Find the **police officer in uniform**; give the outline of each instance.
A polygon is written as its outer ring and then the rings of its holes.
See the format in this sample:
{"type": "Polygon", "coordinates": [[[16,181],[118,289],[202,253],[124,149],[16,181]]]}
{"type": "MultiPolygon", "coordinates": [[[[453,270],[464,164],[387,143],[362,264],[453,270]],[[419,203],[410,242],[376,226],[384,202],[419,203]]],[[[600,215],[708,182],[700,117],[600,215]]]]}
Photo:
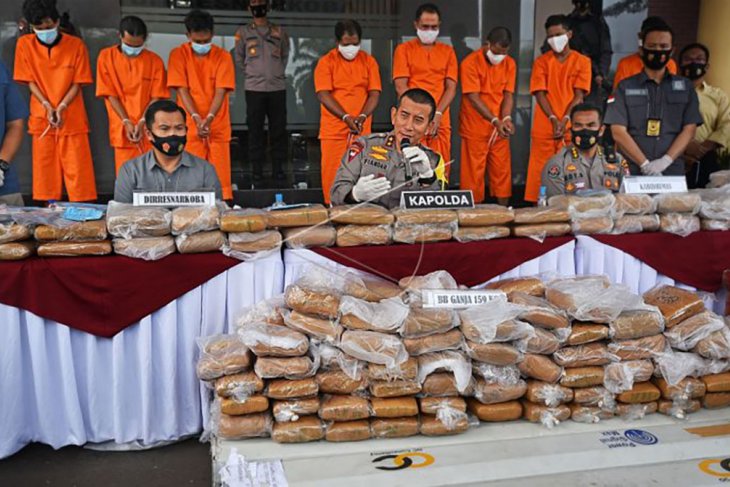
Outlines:
{"type": "Polygon", "coordinates": [[[363,202],[375,203],[390,209],[399,206],[402,191],[441,190],[446,188],[445,163],[441,155],[426,147],[419,145],[428,130],[432,125],[436,108],[436,103],[432,96],[424,90],[415,88],[407,91],[400,97],[397,107],[391,108],[391,119],[394,129],[390,133],[373,134],[358,138],[350,147],[343,157],[331,189],[331,200],[333,205],[352,204],[363,202]]]}
{"type": "Polygon", "coordinates": [[[628,173],[628,163],[618,154],[618,161],[612,161],[607,158],[603,150],[598,144],[604,130],[601,110],[595,105],[584,103],[577,105],[571,111],[571,126],[572,144],[562,149],[545,164],[542,176],[542,185],[546,187],[548,197],[561,194],[573,194],[577,192],[592,189],[602,189],[617,192],[620,188],[623,175],[628,173]]]}
{"type": "Polygon", "coordinates": [[[266,138],[264,132],[265,118],[268,120],[274,176],[280,181],[285,179],[283,168],[287,158],[286,109],[286,85],[285,70],[289,53],[289,38],[283,28],[268,21],[267,14],[269,5],[267,0],[250,0],[249,8],[253,16],[253,22],[238,29],[236,33],[235,57],[237,65],[244,70],[248,133],[248,156],[253,168],[254,181],[260,181],[263,177],[263,168],[265,161],[266,138]]]}
{"type": "Polygon", "coordinates": [[[669,73],[666,67],[673,50],[673,32],[666,23],[658,22],[642,32],[642,45],[640,51],[644,67],[643,72],[622,81],[609,99],[605,123],[610,124],[613,136],[623,154],[630,161],[629,166],[632,174],[657,175],[684,175],[684,163],[682,155],[690,142],[694,139],[697,126],[702,124],[698,98],[691,81],[686,78],[669,73]]]}

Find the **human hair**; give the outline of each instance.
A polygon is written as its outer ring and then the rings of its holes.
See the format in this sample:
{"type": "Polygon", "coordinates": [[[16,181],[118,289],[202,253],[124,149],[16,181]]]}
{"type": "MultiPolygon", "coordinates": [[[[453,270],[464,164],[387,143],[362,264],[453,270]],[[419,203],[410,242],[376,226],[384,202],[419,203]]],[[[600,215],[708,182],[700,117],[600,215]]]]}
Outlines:
{"type": "Polygon", "coordinates": [[[418,21],[421,17],[423,13],[427,13],[436,14],[441,20],[441,14],[439,8],[435,4],[431,3],[426,3],[421,5],[417,8],[415,16],[415,20],[418,21]]]}
{"type": "Polygon", "coordinates": [[[511,45],[512,40],[512,36],[510,31],[508,28],[499,26],[492,29],[487,36],[487,41],[491,44],[496,44],[505,47],[511,45]]]}
{"type": "Polygon", "coordinates": [[[554,26],[563,26],[567,30],[571,30],[570,22],[567,16],[560,14],[555,14],[557,15],[552,15],[548,17],[545,23],[545,28],[546,30],[554,26]]]}
{"type": "Polygon", "coordinates": [[[188,33],[197,32],[213,32],[214,28],[214,21],[213,16],[208,12],[203,10],[195,9],[187,14],[184,20],[185,27],[188,33]]]}
{"type": "Polygon", "coordinates": [[[674,36],[674,33],[671,27],[664,20],[659,17],[654,17],[650,23],[645,22],[647,25],[642,24],[642,29],[640,35],[642,42],[645,42],[646,38],[649,33],[656,32],[669,32],[673,40],[674,36]]]}
{"type": "Polygon", "coordinates": [[[353,35],[355,33],[360,41],[362,38],[362,29],[360,25],[356,20],[350,19],[345,19],[337,22],[335,26],[335,36],[337,41],[341,41],[342,37],[346,34],[353,35]]]}
{"type": "Polygon", "coordinates": [[[580,103],[571,109],[570,115],[571,121],[576,113],[589,112],[594,112],[598,114],[599,119],[599,123],[602,123],[603,117],[603,113],[602,109],[598,106],[591,103],[580,103]]]}
{"type": "Polygon", "coordinates": [[[431,109],[429,117],[429,121],[432,121],[435,115],[436,107],[436,102],[432,95],[425,90],[418,88],[412,88],[403,93],[399,99],[397,107],[399,107],[405,97],[416,103],[429,105],[431,109]]]}
{"type": "Polygon", "coordinates": [[[44,19],[49,18],[54,22],[58,20],[60,16],[56,6],[56,0],[25,0],[22,7],[22,12],[25,19],[32,25],[37,25],[42,23],[44,19]]]}
{"type": "Polygon", "coordinates": [[[680,61],[686,52],[692,49],[699,49],[703,51],[705,55],[706,60],[709,64],[710,52],[708,47],[703,44],[698,42],[694,42],[687,45],[680,51],[679,57],[680,61]]]}
{"type": "Polygon", "coordinates": [[[144,116],[147,128],[151,130],[153,124],[157,113],[160,112],[170,113],[179,112],[185,120],[186,112],[180,106],[170,99],[166,99],[164,100],[159,100],[152,103],[147,109],[144,116]]]}
{"type": "Polygon", "coordinates": [[[125,16],[121,21],[119,27],[119,32],[122,36],[126,33],[134,37],[142,37],[146,39],[148,34],[147,27],[144,21],[140,18],[136,16],[125,16]]]}

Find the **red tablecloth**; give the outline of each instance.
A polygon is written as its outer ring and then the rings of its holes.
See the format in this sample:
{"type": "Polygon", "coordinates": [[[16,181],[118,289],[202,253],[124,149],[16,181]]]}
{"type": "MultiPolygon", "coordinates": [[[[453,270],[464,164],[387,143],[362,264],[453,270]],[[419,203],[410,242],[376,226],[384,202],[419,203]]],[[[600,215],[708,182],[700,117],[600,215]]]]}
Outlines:
{"type": "Polygon", "coordinates": [[[683,237],[667,233],[651,233],[616,235],[592,235],[596,240],[626,252],[652,267],[662,274],[684,284],[709,292],[715,292],[721,287],[723,270],[730,269],[730,232],[722,231],[702,231],[683,237]]]}
{"type": "Polygon", "coordinates": [[[241,262],[218,253],[184,255],[174,254],[159,261],[151,262],[119,256],[66,258],[33,258],[21,261],[0,263],[0,303],[24,309],[42,317],[103,337],[110,337],[210,279],[241,262]]]}
{"type": "Polygon", "coordinates": [[[334,248],[316,248],[312,250],[325,257],[343,265],[372,273],[373,271],[396,280],[412,275],[415,271],[420,276],[434,271],[447,269],[459,283],[471,286],[479,284],[508,271],[525,262],[531,260],[573,240],[574,236],[564,237],[548,238],[542,243],[526,238],[514,238],[465,243],[449,242],[425,244],[334,248]]]}

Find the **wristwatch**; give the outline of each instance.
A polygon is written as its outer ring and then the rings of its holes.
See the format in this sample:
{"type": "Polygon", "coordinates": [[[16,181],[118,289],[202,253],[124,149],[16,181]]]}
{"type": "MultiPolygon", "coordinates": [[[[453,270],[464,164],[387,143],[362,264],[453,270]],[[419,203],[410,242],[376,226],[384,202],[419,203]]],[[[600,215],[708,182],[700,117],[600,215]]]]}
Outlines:
{"type": "Polygon", "coordinates": [[[6,172],[10,169],[10,165],[7,161],[0,159],[0,170],[4,171],[2,172],[6,172]]]}

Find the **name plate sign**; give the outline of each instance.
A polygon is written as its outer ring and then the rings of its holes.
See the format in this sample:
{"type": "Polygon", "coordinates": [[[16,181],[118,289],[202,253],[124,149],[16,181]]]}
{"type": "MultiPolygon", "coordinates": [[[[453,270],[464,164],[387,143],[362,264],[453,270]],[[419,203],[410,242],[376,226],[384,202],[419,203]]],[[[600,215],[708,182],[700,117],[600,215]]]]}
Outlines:
{"type": "Polygon", "coordinates": [[[628,176],[623,179],[622,188],[622,192],[629,194],[649,194],[672,193],[685,193],[688,191],[686,178],[682,176],[628,176]]]}
{"type": "Polygon", "coordinates": [[[133,206],[160,206],[171,207],[194,206],[215,206],[215,192],[211,191],[195,191],[191,192],[133,192],[133,206]]]}
{"type": "Polygon", "coordinates": [[[449,209],[474,208],[474,200],[472,190],[450,190],[448,191],[404,191],[401,195],[401,208],[406,209],[449,209]]]}
{"type": "Polygon", "coordinates": [[[422,290],[424,308],[466,309],[475,306],[483,305],[496,300],[507,301],[507,295],[503,291],[493,290],[422,290]]]}

